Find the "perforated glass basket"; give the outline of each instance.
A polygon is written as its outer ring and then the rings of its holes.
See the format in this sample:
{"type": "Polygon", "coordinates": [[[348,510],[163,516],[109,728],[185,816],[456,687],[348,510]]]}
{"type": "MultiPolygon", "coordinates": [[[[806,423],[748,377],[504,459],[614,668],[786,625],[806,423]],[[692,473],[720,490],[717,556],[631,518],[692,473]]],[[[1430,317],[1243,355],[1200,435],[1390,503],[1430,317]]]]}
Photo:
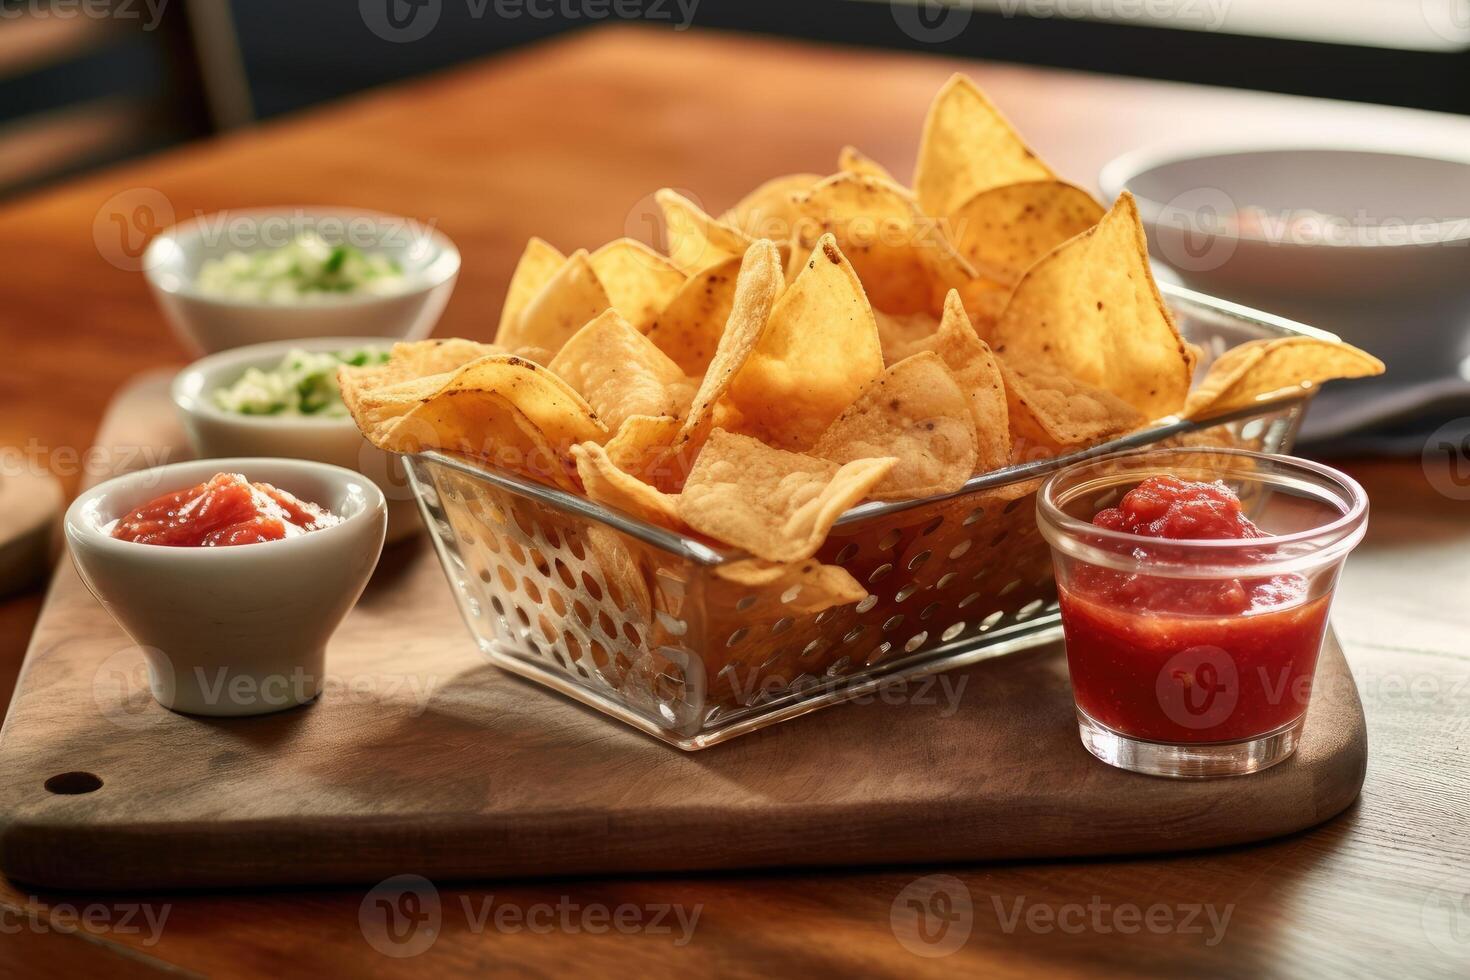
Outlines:
{"type": "MultiPolygon", "coordinates": [[[[1268,452],[1289,452],[1309,393],[1304,392],[1201,422],[1168,420],[1087,451],[976,476],[955,494],[922,500],[858,505],[840,518],[815,558],[847,569],[870,593],[858,603],[805,612],[800,589],[743,591],[712,575],[713,568],[747,556],[665,530],[574,495],[467,458],[431,451],[406,457],[409,479],[464,619],[481,650],[496,664],[582,702],[681,749],[695,750],[895,683],[1051,641],[1061,635],[1049,551],[1034,522],[1035,493],[1043,477],[1079,458],[1143,445],[1180,444],[1233,446],[1268,452]]],[[[1329,334],[1177,287],[1163,288],[1183,334],[1202,349],[1200,371],[1232,345],[1260,337],[1329,334]]]]}

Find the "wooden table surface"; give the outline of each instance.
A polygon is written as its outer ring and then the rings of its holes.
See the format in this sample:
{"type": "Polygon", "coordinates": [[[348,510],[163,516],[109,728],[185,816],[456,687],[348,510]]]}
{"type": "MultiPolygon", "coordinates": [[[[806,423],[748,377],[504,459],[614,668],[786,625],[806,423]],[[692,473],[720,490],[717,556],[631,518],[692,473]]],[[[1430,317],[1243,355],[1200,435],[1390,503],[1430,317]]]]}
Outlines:
{"type": "MultiPolygon", "coordinates": [[[[1359,804],[1324,827],[1266,845],[1142,860],[462,884],[437,881],[440,927],[400,946],[382,939],[387,906],[405,927],[424,924],[435,894],[343,889],[258,893],[105,895],[39,894],[17,883],[0,883],[0,965],[42,976],[82,972],[345,975],[598,972],[940,975],[959,969],[996,975],[1336,975],[1356,973],[1459,977],[1470,971],[1470,578],[1470,504],[1446,495],[1448,460],[1344,463],[1373,494],[1372,529],[1345,576],[1333,616],[1365,701],[1371,740],[1367,781],[1359,804]],[[915,899],[925,911],[926,935],[915,933],[915,899]]],[[[438,333],[489,339],[514,258],[533,232],[568,250],[651,229],[653,189],[674,185],[719,210],[768,175],[831,168],[837,148],[849,141],[907,177],[927,100],[952,69],[969,70],[1063,174],[1087,184],[1111,155],[1161,137],[1298,136],[1369,129],[1388,138],[1470,132],[1470,121],[1450,117],[1167,84],[720,36],[607,28],[102,173],[0,208],[0,258],[7,273],[0,322],[0,446],[21,447],[21,463],[51,467],[73,488],[95,461],[82,457],[109,396],[132,373],[183,360],[136,272],[140,242],[168,219],[250,204],[327,203],[368,207],[434,221],[462,248],[465,269],[438,333]]],[[[40,599],[32,595],[0,603],[0,670],[11,685],[40,599]]]]}

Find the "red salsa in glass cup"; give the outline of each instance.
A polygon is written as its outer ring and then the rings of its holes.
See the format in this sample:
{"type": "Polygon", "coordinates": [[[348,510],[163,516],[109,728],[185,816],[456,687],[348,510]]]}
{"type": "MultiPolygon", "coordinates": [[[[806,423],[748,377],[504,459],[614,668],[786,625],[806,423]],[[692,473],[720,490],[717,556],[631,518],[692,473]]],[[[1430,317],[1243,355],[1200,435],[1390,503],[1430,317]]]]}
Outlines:
{"type": "Polygon", "coordinates": [[[1366,529],[1367,499],[1359,484],[1339,472],[1305,460],[1233,450],[1200,448],[1127,452],[1077,464],[1052,475],[1038,494],[1038,521],[1052,549],[1070,673],[1082,740],[1092,754],[1120,768],[1161,776],[1204,777],[1256,772],[1289,756],[1299,742],[1338,571],[1366,529]]]}

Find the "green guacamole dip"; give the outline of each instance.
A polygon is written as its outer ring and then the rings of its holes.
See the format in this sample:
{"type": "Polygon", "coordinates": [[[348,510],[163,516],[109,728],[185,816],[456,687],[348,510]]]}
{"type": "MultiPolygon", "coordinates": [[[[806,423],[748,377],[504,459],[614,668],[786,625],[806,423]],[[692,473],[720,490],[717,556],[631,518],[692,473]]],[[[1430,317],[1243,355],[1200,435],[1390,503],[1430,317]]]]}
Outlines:
{"type": "Polygon", "coordinates": [[[215,390],[212,394],[215,404],[224,410],[246,415],[306,416],[328,418],[346,417],[348,413],[341,397],[336,378],[338,367],[344,365],[360,366],[386,363],[388,356],[387,350],[363,349],[354,351],[312,353],[300,350],[291,350],[276,368],[268,370],[250,368],[233,385],[215,390]]]}
{"type": "Polygon", "coordinates": [[[331,245],[315,233],[303,233],[282,247],[249,252],[235,251],[203,263],[196,278],[196,287],[205,294],[222,298],[284,303],[359,294],[385,295],[402,291],[407,281],[399,265],[384,255],[366,253],[350,244],[331,245]]]}

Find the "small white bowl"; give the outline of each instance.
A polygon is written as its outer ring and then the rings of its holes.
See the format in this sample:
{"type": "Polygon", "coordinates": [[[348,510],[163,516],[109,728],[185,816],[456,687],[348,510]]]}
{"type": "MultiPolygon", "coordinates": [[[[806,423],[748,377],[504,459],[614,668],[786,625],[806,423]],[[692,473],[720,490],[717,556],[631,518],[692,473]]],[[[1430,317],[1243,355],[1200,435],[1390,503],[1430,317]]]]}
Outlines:
{"type": "Polygon", "coordinates": [[[381,337],[327,337],[253,345],[203,357],[176,375],[170,392],[196,457],[268,456],[312,460],[357,471],[371,479],[386,496],[388,511],[387,542],[392,543],[416,534],[422,527],[413,495],[400,461],[367,443],[351,418],[320,418],[308,416],[252,416],[226,411],[213,403],[212,392],[235,383],[249,368],[272,369],[294,348],[312,352],[333,352],[368,347],[387,348],[381,337]]]}
{"type": "Polygon", "coordinates": [[[1393,383],[1445,372],[1466,352],[1465,314],[1470,313],[1470,286],[1465,274],[1470,247],[1470,151],[1431,144],[1417,147],[1220,145],[1207,148],[1191,143],[1140,149],[1113,160],[1103,169],[1099,182],[1110,200],[1124,189],[1133,192],[1149,236],[1152,254],[1193,288],[1324,327],[1388,361],[1393,383]]]}
{"type": "Polygon", "coordinates": [[[1421,287],[1463,279],[1463,257],[1470,242],[1470,158],[1337,147],[1234,147],[1203,152],[1196,146],[1146,148],[1115,159],[1103,169],[1099,182],[1110,199],[1125,189],[1134,193],[1142,219],[1159,241],[1157,255],[1185,276],[1297,291],[1372,293],[1400,283],[1421,287]],[[1308,211],[1348,219],[1344,224],[1313,234],[1313,224],[1261,228],[1257,223],[1231,231],[1219,228],[1245,209],[1258,209],[1273,217],[1308,211]],[[1365,279],[1352,276],[1358,270],[1374,273],[1365,279]]]}
{"type": "Polygon", "coordinates": [[[270,713],[311,701],[323,689],[326,643],[363,591],[380,556],[387,517],[382,493],[359,473],[310,461],[258,458],[190,461],[148,469],[111,479],[81,494],[67,510],[63,526],[74,563],[87,587],[146,654],[153,696],[167,709],[198,715],[239,716],[270,713]],[[265,481],[341,516],[339,524],[280,541],[215,548],[191,548],[143,544],[112,538],[106,528],[125,513],[163,494],[204,482],[218,472],[240,472],[253,481],[265,481]]]}
{"type": "Polygon", "coordinates": [[[180,341],[199,354],[275,340],[332,336],[369,336],[411,340],[428,337],[448,301],[459,272],[460,254],[448,237],[428,225],[406,218],[357,209],[305,207],[242,209],[206,215],[174,225],[153,238],[143,256],[144,277],[180,341]],[[234,251],[248,252],[283,246],[303,231],[315,231],[330,242],[345,241],[392,258],[403,270],[406,282],[402,291],[386,294],[352,294],[319,296],[288,303],[223,298],[202,293],[195,284],[202,263],[234,251]]]}

